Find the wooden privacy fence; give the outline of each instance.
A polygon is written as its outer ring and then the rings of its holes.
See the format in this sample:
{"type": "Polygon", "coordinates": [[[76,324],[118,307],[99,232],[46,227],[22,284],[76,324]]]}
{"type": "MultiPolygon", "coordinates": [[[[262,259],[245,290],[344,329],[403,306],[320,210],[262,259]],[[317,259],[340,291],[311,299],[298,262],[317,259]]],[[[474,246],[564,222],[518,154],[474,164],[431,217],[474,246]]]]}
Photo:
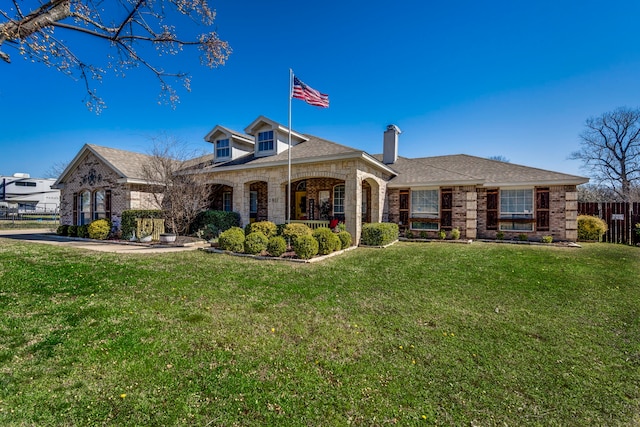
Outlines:
{"type": "Polygon", "coordinates": [[[603,241],[613,243],[635,244],[640,242],[640,240],[635,233],[635,224],[640,223],[640,202],[580,202],[578,205],[578,214],[596,216],[604,220],[608,226],[608,230],[603,237],[603,241]]]}

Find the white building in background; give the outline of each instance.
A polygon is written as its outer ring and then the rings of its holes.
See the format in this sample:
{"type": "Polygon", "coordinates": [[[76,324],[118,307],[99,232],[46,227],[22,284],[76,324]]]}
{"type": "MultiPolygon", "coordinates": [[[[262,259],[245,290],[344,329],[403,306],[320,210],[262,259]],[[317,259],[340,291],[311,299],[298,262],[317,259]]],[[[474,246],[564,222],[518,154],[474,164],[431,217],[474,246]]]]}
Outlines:
{"type": "Polygon", "coordinates": [[[59,209],[60,201],[60,190],[51,188],[57,179],[47,178],[31,178],[29,174],[23,173],[16,173],[11,176],[0,176],[0,209],[16,209],[20,212],[55,212],[59,209]]]}

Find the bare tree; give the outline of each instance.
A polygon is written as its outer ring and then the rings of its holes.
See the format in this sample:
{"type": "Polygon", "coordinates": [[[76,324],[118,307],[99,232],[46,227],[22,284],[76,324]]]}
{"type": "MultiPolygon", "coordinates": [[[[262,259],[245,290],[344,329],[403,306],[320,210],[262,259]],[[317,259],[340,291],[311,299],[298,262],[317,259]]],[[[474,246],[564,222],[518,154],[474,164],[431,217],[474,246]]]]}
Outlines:
{"type": "Polygon", "coordinates": [[[196,46],[201,52],[201,63],[211,68],[224,64],[231,50],[227,42],[220,40],[216,32],[203,32],[191,39],[178,36],[176,29],[181,15],[207,26],[212,26],[216,12],[209,7],[207,0],[54,0],[6,0],[4,9],[0,9],[0,58],[9,64],[12,58],[3,47],[14,48],[20,55],[53,68],[85,83],[87,107],[99,112],[105,104],[90,83],[94,80],[100,81],[105,73],[105,67],[111,68],[116,75],[124,76],[127,70],[142,65],[158,78],[164,101],[174,106],[179,98],[169,82],[181,81],[188,91],[190,80],[189,75],[181,71],[170,72],[152,63],[148,58],[145,46],[155,47],[155,55],[176,55],[186,46],[196,46]],[[97,42],[102,41],[110,53],[108,63],[100,65],[89,63],[74,54],[73,41],[67,37],[73,34],[81,34],[87,37],[76,41],[85,45],[87,39],[97,42]]]}
{"type": "Polygon", "coordinates": [[[610,186],[620,197],[624,201],[631,201],[633,187],[640,183],[640,110],[623,107],[610,112],[605,113],[598,117],[586,119],[586,128],[580,136],[581,140],[581,149],[573,153],[570,158],[582,160],[584,170],[599,183],[610,186]]]}
{"type": "Polygon", "coordinates": [[[183,235],[187,233],[191,224],[199,212],[209,207],[210,203],[211,191],[204,178],[200,173],[187,173],[209,159],[210,156],[197,157],[187,149],[186,145],[174,138],[164,136],[154,139],[154,144],[149,156],[149,161],[142,166],[142,176],[149,184],[151,193],[157,206],[161,206],[166,220],[172,232],[183,235]]]}

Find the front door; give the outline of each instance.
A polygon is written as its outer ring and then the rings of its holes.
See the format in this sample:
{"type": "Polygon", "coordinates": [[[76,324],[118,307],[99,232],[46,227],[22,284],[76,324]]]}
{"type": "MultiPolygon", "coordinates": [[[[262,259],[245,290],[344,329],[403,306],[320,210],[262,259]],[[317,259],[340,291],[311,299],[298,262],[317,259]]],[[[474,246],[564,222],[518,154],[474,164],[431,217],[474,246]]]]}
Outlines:
{"type": "Polygon", "coordinates": [[[302,220],[307,219],[307,210],[306,206],[307,202],[306,197],[306,191],[302,192],[295,192],[295,213],[294,218],[297,220],[302,220]]]}

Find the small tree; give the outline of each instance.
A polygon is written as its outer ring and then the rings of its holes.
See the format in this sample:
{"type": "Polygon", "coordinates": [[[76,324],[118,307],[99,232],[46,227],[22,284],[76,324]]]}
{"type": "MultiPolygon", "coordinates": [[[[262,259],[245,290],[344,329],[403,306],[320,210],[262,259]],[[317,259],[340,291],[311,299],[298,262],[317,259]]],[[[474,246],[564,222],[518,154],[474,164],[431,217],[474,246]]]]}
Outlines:
{"type": "Polygon", "coordinates": [[[150,191],[156,204],[162,207],[167,225],[175,234],[187,234],[190,226],[200,212],[210,205],[211,192],[202,175],[194,172],[204,159],[190,155],[185,145],[174,138],[161,137],[154,140],[154,145],[149,155],[148,162],[142,166],[142,175],[149,185],[150,191]]]}

